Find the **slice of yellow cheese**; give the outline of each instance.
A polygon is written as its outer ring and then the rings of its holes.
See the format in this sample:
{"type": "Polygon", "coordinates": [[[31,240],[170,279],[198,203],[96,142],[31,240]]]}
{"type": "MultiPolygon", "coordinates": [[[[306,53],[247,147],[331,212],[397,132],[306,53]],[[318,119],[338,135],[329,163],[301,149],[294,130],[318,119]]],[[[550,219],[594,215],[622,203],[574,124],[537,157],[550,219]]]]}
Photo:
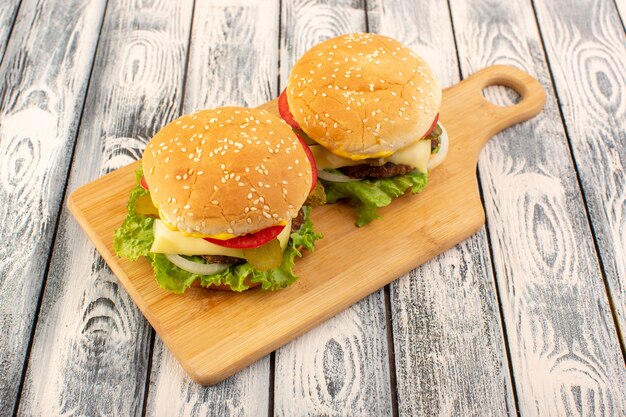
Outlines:
{"type": "MultiPolygon", "coordinates": [[[[420,140],[398,151],[389,157],[385,158],[385,162],[391,162],[395,164],[401,164],[414,167],[421,172],[426,173],[431,151],[431,140],[420,140]]],[[[327,168],[334,169],[349,166],[359,165],[364,163],[363,161],[353,160],[333,154],[321,145],[312,145],[310,148],[316,161],[317,169],[323,169],[327,168]]]]}
{"type": "MultiPolygon", "coordinates": [[[[241,249],[233,248],[227,248],[214,244],[203,239],[186,236],[179,232],[171,230],[162,220],[155,219],[153,228],[154,234],[154,241],[150,250],[151,252],[160,253],[186,255],[220,255],[241,258],[245,258],[241,249]]],[[[291,230],[291,223],[289,222],[277,237],[280,243],[281,248],[284,250],[288,242],[291,230]]]]}
{"type": "Polygon", "coordinates": [[[419,171],[423,173],[427,173],[428,162],[431,154],[431,140],[421,140],[413,144],[397,151],[388,159],[388,161],[398,165],[399,164],[415,167],[419,171]]]}

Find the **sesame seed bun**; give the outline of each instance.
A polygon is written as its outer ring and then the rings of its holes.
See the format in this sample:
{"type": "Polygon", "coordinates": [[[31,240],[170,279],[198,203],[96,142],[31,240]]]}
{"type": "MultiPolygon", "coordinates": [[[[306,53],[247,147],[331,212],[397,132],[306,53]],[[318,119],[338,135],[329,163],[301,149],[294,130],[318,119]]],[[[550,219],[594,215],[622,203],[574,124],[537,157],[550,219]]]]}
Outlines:
{"type": "Polygon", "coordinates": [[[148,144],[142,158],[144,174],[154,204],[159,209],[162,220],[185,233],[195,235],[216,235],[224,233],[242,235],[287,222],[297,214],[309,193],[312,177],[311,166],[299,140],[285,122],[263,110],[234,107],[204,110],[178,118],[161,129],[148,144]]]}
{"type": "Polygon", "coordinates": [[[335,154],[355,160],[390,156],[394,152],[422,138],[428,130],[440,108],[441,100],[441,89],[428,64],[412,51],[394,39],[375,34],[356,33],[336,37],[316,45],[302,56],[293,67],[286,88],[287,102],[294,118],[306,134],[335,154]]]}

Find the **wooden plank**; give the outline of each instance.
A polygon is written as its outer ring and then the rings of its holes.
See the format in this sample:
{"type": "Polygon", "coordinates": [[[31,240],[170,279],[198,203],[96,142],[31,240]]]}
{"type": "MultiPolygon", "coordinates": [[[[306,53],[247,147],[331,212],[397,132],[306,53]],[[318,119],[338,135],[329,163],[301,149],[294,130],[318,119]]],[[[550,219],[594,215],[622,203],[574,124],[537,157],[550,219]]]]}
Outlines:
{"type": "MultiPolygon", "coordinates": [[[[196,3],[185,93],[184,112],[188,113],[198,109],[226,105],[255,106],[273,97],[277,91],[277,79],[279,11],[278,1],[260,3],[246,0],[211,0],[196,3]]],[[[158,338],[154,352],[149,394],[147,405],[147,415],[153,416],[168,415],[236,415],[262,416],[268,413],[269,403],[270,362],[268,356],[219,384],[211,387],[200,386],[181,371],[180,364],[158,338]]]]}
{"type": "Polygon", "coordinates": [[[32,1],[24,0],[0,69],[0,202],[0,237],[3,242],[11,242],[0,247],[0,333],[11,337],[0,337],[0,415],[10,415],[14,407],[33,326],[37,306],[65,183],[76,131],[104,8],[104,1],[32,1]]]}
{"type": "Polygon", "coordinates": [[[4,54],[6,45],[8,41],[11,29],[12,29],[20,3],[20,0],[7,0],[0,2],[0,63],[2,62],[2,58],[4,54]]]}
{"type": "MultiPolygon", "coordinates": [[[[19,411],[22,415],[141,415],[147,378],[151,333],[149,325],[73,219],[64,211],[61,218],[19,411]]],[[[176,2],[165,0],[148,3],[129,0],[109,3],[96,58],[68,188],[72,190],[90,180],[129,163],[140,156],[147,138],[179,113],[182,94],[182,86],[193,1],[184,0],[176,2]]]]}
{"type": "Polygon", "coordinates": [[[572,147],[606,277],[622,335],[626,330],[626,108],[623,104],[626,93],[626,38],[618,14],[609,2],[588,0],[576,2],[568,7],[559,6],[558,2],[550,3],[539,2],[536,7],[546,49],[572,147]]]}
{"type": "MultiPolygon", "coordinates": [[[[384,293],[380,290],[277,351],[276,356],[274,403],[276,415],[291,415],[297,411],[299,415],[391,415],[392,409],[384,293]]],[[[344,33],[366,31],[365,1],[328,1],[294,0],[283,2],[281,29],[281,92],[285,87],[291,67],[299,57],[311,47],[323,40],[344,33]]]]}
{"type": "MultiPolygon", "coordinates": [[[[435,415],[482,415],[500,416],[517,414],[510,377],[485,231],[478,233],[390,285],[398,408],[400,416],[435,415]]],[[[458,82],[459,72],[447,0],[435,1],[422,1],[368,2],[369,30],[396,38],[416,51],[430,63],[444,87],[458,82]]]]}
{"type": "MultiPolygon", "coordinates": [[[[488,144],[479,161],[480,174],[487,214],[496,275],[507,332],[520,415],[584,415],[589,414],[626,415],[626,372],[579,189],[540,42],[531,5],[526,2],[492,2],[480,0],[465,1],[453,0],[451,6],[462,70],[465,75],[492,63],[511,63],[537,75],[550,95],[545,110],[537,119],[503,132],[488,144]]],[[[511,98],[500,88],[488,96],[499,103],[511,103],[511,98]]]]}

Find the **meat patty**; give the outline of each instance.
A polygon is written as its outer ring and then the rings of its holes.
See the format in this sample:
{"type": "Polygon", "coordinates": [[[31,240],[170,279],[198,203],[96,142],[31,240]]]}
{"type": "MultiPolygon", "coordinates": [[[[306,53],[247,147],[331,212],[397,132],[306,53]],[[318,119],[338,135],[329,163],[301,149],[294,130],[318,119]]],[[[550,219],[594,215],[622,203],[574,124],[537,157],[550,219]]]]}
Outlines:
{"type": "Polygon", "coordinates": [[[208,263],[223,264],[241,264],[246,262],[246,260],[241,258],[227,256],[219,255],[204,255],[202,256],[208,263]]]}
{"type": "Polygon", "coordinates": [[[363,164],[344,167],[340,169],[344,174],[352,178],[387,178],[406,174],[416,169],[415,168],[407,165],[399,164],[395,164],[391,162],[388,162],[383,165],[377,165],[363,164]]]}
{"type": "Polygon", "coordinates": [[[435,139],[431,140],[431,153],[440,146],[440,136],[437,136],[435,139]]]}
{"type": "Polygon", "coordinates": [[[292,223],[291,225],[292,231],[296,231],[299,230],[304,222],[305,217],[303,208],[301,208],[298,213],[296,217],[292,219],[292,223]]]}

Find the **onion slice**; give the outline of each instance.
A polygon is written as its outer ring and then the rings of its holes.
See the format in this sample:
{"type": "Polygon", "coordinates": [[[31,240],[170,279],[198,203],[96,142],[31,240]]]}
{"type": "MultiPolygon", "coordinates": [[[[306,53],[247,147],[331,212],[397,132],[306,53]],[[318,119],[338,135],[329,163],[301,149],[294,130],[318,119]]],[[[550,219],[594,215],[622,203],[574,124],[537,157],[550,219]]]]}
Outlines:
{"type": "Polygon", "coordinates": [[[363,180],[358,178],[352,178],[346,175],[342,174],[331,173],[321,169],[317,174],[319,178],[329,181],[334,182],[355,182],[363,180]]]}
{"type": "Polygon", "coordinates": [[[203,275],[210,275],[218,273],[223,271],[229,266],[226,264],[211,264],[199,263],[192,261],[186,259],[179,255],[175,254],[165,254],[166,258],[175,265],[180,268],[186,271],[194,274],[203,275]]]}
{"type": "Polygon", "coordinates": [[[446,156],[448,152],[449,145],[449,141],[447,132],[444,127],[440,124],[442,131],[440,138],[440,149],[436,154],[432,155],[428,163],[428,171],[432,170],[442,163],[446,156]]]}

